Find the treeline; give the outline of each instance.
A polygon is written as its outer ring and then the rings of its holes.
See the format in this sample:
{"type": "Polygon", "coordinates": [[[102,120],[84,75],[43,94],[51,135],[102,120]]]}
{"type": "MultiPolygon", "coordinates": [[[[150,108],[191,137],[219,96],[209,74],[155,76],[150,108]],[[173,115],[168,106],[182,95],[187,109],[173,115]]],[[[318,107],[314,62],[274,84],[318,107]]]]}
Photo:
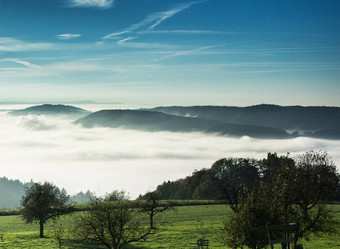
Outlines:
{"type": "MultiPolygon", "coordinates": [[[[247,158],[224,158],[217,161],[210,168],[206,168],[199,170],[195,170],[192,175],[175,181],[166,181],[156,187],[155,193],[156,191],[162,200],[224,200],[233,199],[233,193],[244,186],[251,187],[259,184],[260,179],[268,177],[269,172],[275,172],[276,168],[282,167],[282,164],[285,164],[292,168],[296,168],[298,163],[296,159],[291,158],[289,154],[285,156],[279,156],[275,153],[268,153],[266,158],[259,160],[247,158]]],[[[333,197],[331,201],[340,201],[340,188],[338,185],[336,194],[333,197]]],[[[142,195],[139,199],[143,199],[142,195]]]]}
{"type": "MultiPolygon", "coordinates": [[[[28,182],[24,183],[18,180],[13,180],[3,176],[0,180],[0,209],[15,209],[20,207],[20,201],[22,197],[25,193],[25,189],[30,188],[34,183],[32,180],[28,182]]],[[[87,203],[95,195],[89,190],[85,192],[80,192],[70,197],[71,201],[75,203],[87,203]]],[[[59,190],[66,193],[66,189],[59,190]]]]}
{"type": "Polygon", "coordinates": [[[13,180],[6,178],[8,177],[2,177],[4,178],[0,178],[0,207],[1,209],[8,208],[16,208],[19,206],[20,200],[23,195],[25,192],[25,188],[28,188],[33,185],[32,181],[25,183],[23,183],[18,180],[13,180]]]}

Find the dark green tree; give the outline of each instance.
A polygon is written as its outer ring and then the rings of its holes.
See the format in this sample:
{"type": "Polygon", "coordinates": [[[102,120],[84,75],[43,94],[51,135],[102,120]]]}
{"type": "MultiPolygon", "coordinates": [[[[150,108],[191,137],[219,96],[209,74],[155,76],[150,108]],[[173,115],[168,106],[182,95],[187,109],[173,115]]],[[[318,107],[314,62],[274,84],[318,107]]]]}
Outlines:
{"type": "Polygon", "coordinates": [[[225,158],[217,161],[211,166],[211,171],[215,176],[218,180],[220,185],[222,195],[221,198],[226,199],[230,205],[231,209],[236,212],[238,211],[238,204],[240,199],[242,195],[246,194],[245,190],[256,188],[259,184],[259,171],[257,165],[257,161],[253,159],[235,158],[225,158]]]}
{"type": "Polygon", "coordinates": [[[224,223],[224,229],[225,233],[222,238],[227,246],[233,248],[233,249],[246,247],[253,249],[265,248],[268,244],[268,239],[266,231],[266,225],[271,223],[273,220],[273,208],[268,208],[272,203],[263,192],[256,191],[252,189],[247,194],[240,197],[237,212],[232,212],[226,219],[224,223]]]}
{"type": "Polygon", "coordinates": [[[46,182],[42,184],[40,183],[34,183],[31,187],[26,189],[26,193],[22,198],[21,203],[22,207],[21,212],[22,218],[28,223],[38,222],[40,226],[40,238],[44,238],[44,223],[51,218],[58,217],[61,215],[72,211],[72,206],[68,205],[69,204],[69,198],[66,194],[61,192],[56,186],[50,183],[46,182]]]}
{"type": "Polygon", "coordinates": [[[295,202],[298,206],[300,210],[300,215],[299,220],[300,224],[299,237],[308,237],[311,233],[332,232],[332,216],[326,204],[330,201],[334,199],[339,188],[340,177],[338,172],[336,166],[329,157],[326,152],[316,151],[310,151],[299,156],[296,161],[296,178],[293,184],[294,188],[294,192],[292,193],[294,196],[295,202]]]}
{"type": "Polygon", "coordinates": [[[266,225],[272,225],[294,223],[299,223],[297,234],[298,238],[308,238],[311,234],[326,233],[334,232],[334,221],[330,211],[327,207],[327,202],[333,199],[336,192],[339,187],[339,175],[334,164],[326,154],[322,152],[315,152],[311,151],[299,156],[296,160],[289,158],[289,155],[280,157],[275,154],[268,154],[267,159],[261,160],[259,164],[262,171],[259,186],[251,189],[246,188],[243,195],[240,196],[237,211],[228,217],[225,223],[226,238],[225,238],[226,244],[234,248],[245,246],[252,248],[262,248],[266,247],[267,236],[266,235],[266,225]]]}

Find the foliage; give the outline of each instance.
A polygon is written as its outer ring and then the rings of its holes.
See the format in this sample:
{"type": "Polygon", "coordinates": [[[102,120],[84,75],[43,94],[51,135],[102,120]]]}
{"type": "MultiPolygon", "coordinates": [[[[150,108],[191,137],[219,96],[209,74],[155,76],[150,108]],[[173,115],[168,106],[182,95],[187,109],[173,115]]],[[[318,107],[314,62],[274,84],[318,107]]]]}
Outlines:
{"type": "Polygon", "coordinates": [[[234,249],[235,248],[246,246],[252,249],[257,249],[266,247],[268,243],[268,238],[266,232],[266,225],[272,220],[273,216],[272,210],[267,208],[270,203],[265,196],[261,196],[253,190],[244,199],[240,198],[240,203],[238,208],[238,212],[235,212],[228,216],[224,223],[224,227],[225,235],[222,237],[226,245],[234,249]]]}
{"type": "Polygon", "coordinates": [[[72,210],[71,206],[68,206],[69,202],[69,196],[62,192],[55,186],[50,183],[46,182],[42,184],[40,183],[34,183],[30,188],[26,189],[25,196],[22,197],[21,205],[23,207],[21,211],[22,218],[28,223],[32,223],[35,221],[39,222],[40,228],[40,238],[44,238],[44,225],[47,220],[51,218],[57,217],[68,212],[72,210]]]}
{"type": "MultiPolygon", "coordinates": [[[[1,209],[10,209],[19,208],[20,206],[21,197],[25,194],[25,189],[31,187],[34,183],[32,180],[28,182],[24,183],[18,180],[12,180],[5,177],[0,177],[0,199],[1,201],[0,206],[0,210],[2,211],[1,209]]],[[[75,203],[86,203],[90,201],[90,200],[94,195],[89,189],[86,193],[80,192],[72,196],[70,196],[70,200],[75,203]]]]}
{"type": "Polygon", "coordinates": [[[299,156],[297,160],[297,171],[296,178],[293,185],[294,187],[294,202],[298,205],[300,213],[299,221],[300,221],[299,237],[308,237],[311,233],[328,232],[332,232],[332,216],[326,206],[326,203],[334,198],[338,190],[340,179],[336,166],[330,159],[326,153],[311,151],[299,156]]]}
{"type": "Polygon", "coordinates": [[[227,238],[225,240],[226,244],[235,248],[245,246],[252,248],[264,248],[267,242],[266,235],[266,225],[294,223],[299,223],[297,234],[298,238],[309,238],[311,234],[328,233],[334,231],[334,223],[333,216],[330,211],[326,206],[326,203],[334,198],[334,194],[338,188],[339,184],[339,174],[337,173],[335,165],[331,162],[326,153],[310,151],[300,156],[296,161],[292,160],[289,155],[279,157],[275,154],[268,154],[268,158],[260,161],[260,183],[258,187],[248,188],[244,188],[239,202],[238,209],[233,209],[234,214],[227,218],[225,224],[225,228],[227,238]]]}
{"type": "Polygon", "coordinates": [[[204,169],[200,170],[195,170],[192,175],[187,177],[184,179],[180,179],[176,181],[169,181],[165,182],[157,187],[156,192],[158,193],[161,200],[217,200],[221,195],[219,184],[216,177],[210,169],[204,169]]]}
{"type": "Polygon", "coordinates": [[[110,193],[106,194],[105,199],[104,197],[104,201],[125,201],[129,200],[129,197],[124,190],[121,191],[115,190],[110,193]]]}
{"type": "Polygon", "coordinates": [[[56,218],[54,218],[52,223],[54,235],[54,238],[56,242],[56,244],[58,248],[62,248],[63,242],[62,238],[64,233],[64,230],[60,222],[59,224],[56,218]]]}
{"type": "Polygon", "coordinates": [[[239,199],[245,194],[244,190],[257,187],[259,183],[259,174],[258,169],[256,166],[257,163],[256,160],[239,158],[231,158],[225,159],[225,158],[215,162],[212,166],[211,170],[218,179],[223,198],[227,200],[231,207],[233,211],[238,212],[238,207],[239,199]]]}
{"type": "Polygon", "coordinates": [[[98,200],[93,200],[88,211],[83,213],[79,218],[75,230],[76,236],[84,240],[91,240],[100,243],[108,248],[119,249],[130,243],[134,242],[145,241],[149,235],[153,234],[153,229],[145,225],[138,217],[138,213],[135,209],[130,207],[129,203],[123,202],[109,203],[111,202],[102,202],[98,200]]]}

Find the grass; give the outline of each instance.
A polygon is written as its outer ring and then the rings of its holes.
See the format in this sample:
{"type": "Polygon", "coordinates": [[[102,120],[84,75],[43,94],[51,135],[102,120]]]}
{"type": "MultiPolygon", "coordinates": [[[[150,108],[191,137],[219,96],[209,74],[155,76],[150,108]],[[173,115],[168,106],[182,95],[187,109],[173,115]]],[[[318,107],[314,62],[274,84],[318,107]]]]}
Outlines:
{"type": "MultiPolygon", "coordinates": [[[[208,239],[210,243],[209,248],[226,248],[223,244],[221,240],[223,221],[225,217],[230,211],[229,206],[220,204],[222,205],[211,205],[185,206],[177,207],[175,212],[169,212],[161,216],[163,220],[170,222],[170,226],[165,227],[157,234],[152,237],[145,243],[136,243],[126,247],[126,249],[167,248],[197,248],[195,243],[197,239],[203,238],[208,239]]],[[[0,248],[58,248],[53,231],[52,222],[48,222],[45,227],[45,234],[48,238],[39,239],[39,224],[30,224],[26,225],[19,216],[0,216],[0,248]]],[[[72,235],[71,230],[75,221],[77,214],[62,216],[59,222],[62,226],[64,230],[62,238],[63,248],[87,249],[94,248],[106,248],[96,244],[90,244],[75,240],[72,235]]],[[[326,248],[333,249],[340,247],[340,235],[336,234],[331,236],[325,235],[318,237],[313,237],[308,241],[301,241],[305,249],[312,248],[326,248]]],[[[336,228],[340,233],[340,205],[331,205],[338,223],[336,228]]]]}

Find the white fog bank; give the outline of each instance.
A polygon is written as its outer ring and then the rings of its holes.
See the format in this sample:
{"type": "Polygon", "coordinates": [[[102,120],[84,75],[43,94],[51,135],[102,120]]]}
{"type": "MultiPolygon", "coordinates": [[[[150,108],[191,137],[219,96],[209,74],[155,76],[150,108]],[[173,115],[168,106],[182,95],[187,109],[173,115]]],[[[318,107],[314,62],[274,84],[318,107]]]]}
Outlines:
{"type": "Polygon", "coordinates": [[[265,158],[268,151],[283,154],[290,152],[292,156],[311,150],[318,150],[327,151],[335,163],[340,167],[340,141],[305,138],[299,138],[283,140],[263,140],[244,137],[238,139],[198,133],[145,132],[139,131],[104,128],[96,128],[88,129],[72,124],[70,120],[39,116],[11,117],[3,110],[0,114],[0,177],[6,176],[11,179],[18,179],[22,181],[50,181],[72,194],[89,189],[100,195],[113,190],[126,190],[133,199],[149,190],[152,190],[164,181],[179,179],[191,174],[195,169],[208,168],[217,160],[224,157],[242,157],[265,158]]]}

